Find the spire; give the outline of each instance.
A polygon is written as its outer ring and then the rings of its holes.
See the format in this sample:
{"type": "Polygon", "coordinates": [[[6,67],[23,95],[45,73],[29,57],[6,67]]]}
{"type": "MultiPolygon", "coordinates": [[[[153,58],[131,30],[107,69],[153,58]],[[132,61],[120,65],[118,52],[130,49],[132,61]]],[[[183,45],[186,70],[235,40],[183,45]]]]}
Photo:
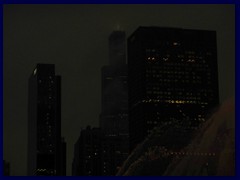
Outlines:
{"type": "Polygon", "coordinates": [[[123,27],[119,24],[121,23],[116,23],[114,29],[114,31],[123,31],[123,27]]]}

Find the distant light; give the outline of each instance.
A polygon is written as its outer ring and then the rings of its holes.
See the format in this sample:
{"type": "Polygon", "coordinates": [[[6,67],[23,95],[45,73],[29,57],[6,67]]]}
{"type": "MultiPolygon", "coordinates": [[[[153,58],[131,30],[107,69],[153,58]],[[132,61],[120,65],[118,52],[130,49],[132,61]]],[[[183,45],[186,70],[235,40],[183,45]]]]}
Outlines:
{"type": "Polygon", "coordinates": [[[173,42],[174,47],[175,46],[179,44],[177,42],[173,42]]]}
{"type": "Polygon", "coordinates": [[[35,70],[34,68],[34,75],[36,75],[37,71],[37,67],[35,70]]]}

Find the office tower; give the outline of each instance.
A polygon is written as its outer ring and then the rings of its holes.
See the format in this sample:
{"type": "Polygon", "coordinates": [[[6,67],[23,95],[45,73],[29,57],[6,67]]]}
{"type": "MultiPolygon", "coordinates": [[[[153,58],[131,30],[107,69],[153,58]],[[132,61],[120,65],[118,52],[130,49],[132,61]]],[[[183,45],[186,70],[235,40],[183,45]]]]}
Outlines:
{"type": "Polygon", "coordinates": [[[102,111],[100,117],[100,128],[104,131],[105,137],[105,147],[112,148],[112,153],[114,149],[114,152],[111,157],[112,159],[107,158],[104,162],[108,161],[111,165],[110,166],[115,167],[111,170],[110,170],[108,175],[115,175],[118,168],[122,165],[123,161],[127,158],[129,146],[129,137],[128,124],[129,126],[128,117],[128,98],[127,75],[126,52],[126,36],[124,31],[113,31],[109,38],[109,65],[102,67],[102,111]]]}
{"type": "Polygon", "coordinates": [[[114,31],[109,38],[109,53],[110,65],[102,67],[102,112],[100,116],[100,127],[106,131],[110,134],[128,133],[128,112],[127,108],[128,106],[127,102],[128,98],[127,93],[127,71],[125,47],[126,41],[125,32],[121,31],[114,31]]]}
{"type": "Polygon", "coordinates": [[[72,175],[76,176],[83,175],[87,176],[100,175],[115,175],[125,159],[127,158],[129,146],[128,139],[129,141],[128,125],[127,82],[127,74],[126,55],[125,51],[126,47],[126,43],[125,32],[121,31],[114,31],[109,38],[109,65],[102,68],[102,111],[100,117],[100,128],[94,128],[88,127],[84,130],[82,130],[79,138],[74,147],[74,157],[72,165],[72,175]]]}
{"type": "Polygon", "coordinates": [[[108,134],[100,128],[92,128],[89,126],[85,129],[81,130],[80,136],[74,146],[74,156],[72,164],[72,176],[104,176],[115,175],[124,158],[126,158],[124,152],[125,152],[124,145],[122,145],[123,141],[122,136],[112,136],[108,134]]]}
{"type": "Polygon", "coordinates": [[[91,128],[89,125],[86,129],[82,130],[80,136],[74,146],[74,158],[72,164],[72,175],[75,176],[98,176],[102,175],[103,170],[101,169],[103,168],[102,164],[102,152],[103,154],[102,146],[103,134],[100,128],[91,128]]]}
{"type": "Polygon", "coordinates": [[[173,28],[147,27],[139,27],[128,39],[128,73],[129,93],[129,111],[130,149],[132,150],[150,134],[154,127],[164,127],[169,124],[173,125],[179,129],[175,131],[179,138],[170,144],[166,143],[161,145],[177,149],[188,143],[191,133],[199,127],[199,125],[207,119],[206,117],[211,110],[217,106],[219,102],[218,83],[217,57],[216,36],[216,31],[196,30],[173,28]]]}
{"type": "Polygon", "coordinates": [[[10,176],[10,163],[4,160],[3,161],[3,175],[6,176],[10,176]]]}
{"type": "Polygon", "coordinates": [[[34,70],[29,79],[28,104],[28,175],[35,176],[45,176],[66,175],[62,171],[62,167],[67,166],[62,164],[65,154],[63,154],[66,148],[62,143],[61,134],[61,77],[55,75],[55,68],[53,64],[38,64],[34,70]]]}
{"type": "Polygon", "coordinates": [[[106,66],[102,68],[102,112],[100,116],[100,127],[105,130],[108,134],[124,134],[128,136],[128,112],[127,108],[128,106],[127,102],[128,98],[127,93],[127,67],[126,65],[124,66],[119,67],[121,68],[116,69],[110,66],[106,66]]]}
{"type": "Polygon", "coordinates": [[[110,66],[117,66],[126,65],[126,35],[124,31],[113,31],[109,37],[109,54],[110,66]]]}

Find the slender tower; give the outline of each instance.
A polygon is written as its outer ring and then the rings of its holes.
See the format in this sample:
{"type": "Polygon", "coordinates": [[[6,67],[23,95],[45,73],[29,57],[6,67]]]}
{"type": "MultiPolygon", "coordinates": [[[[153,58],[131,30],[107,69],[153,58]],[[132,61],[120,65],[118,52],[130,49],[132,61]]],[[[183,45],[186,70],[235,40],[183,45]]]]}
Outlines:
{"type": "Polygon", "coordinates": [[[53,64],[38,64],[34,70],[29,79],[28,104],[28,175],[33,176],[47,176],[66,175],[66,165],[62,164],[66,162],[66,147],[65,143],[61,138],[61,77],[55,75],[55,68],[53,64]]]}

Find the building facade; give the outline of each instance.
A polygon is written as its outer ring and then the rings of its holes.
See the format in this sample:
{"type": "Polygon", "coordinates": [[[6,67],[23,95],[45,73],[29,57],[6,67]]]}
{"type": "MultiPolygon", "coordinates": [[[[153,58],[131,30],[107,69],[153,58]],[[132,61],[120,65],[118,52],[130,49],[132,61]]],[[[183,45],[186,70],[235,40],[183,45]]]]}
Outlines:
{"type": "Polygon", "coordinates": [[[61,77],[55,75],[55,66],[52,64],[38,64],[34,70],[29,79],[28,104],[28,175],[33,176],[47,176],[66,175],[66,164],[62,164],[66,162],[66,147],[65,143],[61,138],[61,77]]]}
{"type": "Polygon", "coordinates": [[[100,127],[104,132],[105,136],[105,140],[104,145],[107,151],[111,152],[111,156],[106,157],[103,161],[109,164],[108,167],[112,167],[112,169],[107,171],[109,173],[106,175],[115,175],[128,155],[129,143],[129,133],[128,110],[128,88],[126,56],[126,35],[124,31],[113,31],[109,38],[109,65],[102,67],[102,108],[100,118],[100,127]]]}
{"type": "Polygon", "coordinates": [[[174,126],[177,126],[180,132],[175,132],[182,135],[181,141],[175,143],[167,144],[168,140],[164,145],[176,149],[187,143],[190,135],[188,133],[196,130],[202,122],[206,121],[208,113],[219,104],[218,79],[217,58],[216,35],[216,31],[195,30],[175,28],[145,27],[139,27],[128,39],[128,69],[129,91],[129,120],[130,142],[130,149],[132,150],[148,136],[156,126],[163,127],[174,122],[174,126]]]}
{"type": "Polygon", "coordinates": [[[124,31],[114,31],[109,38],[109,65],[103,67],[101,73],[102,81],[101,108],[100,123],[100,127],[105,131],[110,134],[128,134],[128,104],[127,75],[126,52],[126,36],[124,31]]]}
{"type": "Polygon", "coordinates": [[[114,31],[109,37],[109,65],[102,67],[101,72],[102,83],[101,106],[101,113],[99,119],[100,128],[91,128],[89,125],[86,129],[82,130],[79,138],[75,145],[74,152],[74,156],[72,164],[72,176],[108,176],[115,175],[125,159],[127,158],[129,149],[128,114],[128,103],[127,76],[126,53],[126,36],[124,31],[114,31]]]}
{"type": "Polygon", "coordinates": [[[127,156],[122,152],[126,152],[125,146],[124,141],[122,136],[117,136],[106,134],[106,132],[99,128],[91,128],[89,125],[87,128],[82,130],[78,139],[74,146],[74,156],[72,164],[72,176],[106,176],[115,175],[122,164],[123,160],[127,156]]]}
{"type": "Polygon", "coordinates": [[[102,145],[103,137],[103,133],[100,128],[91,128],[89,125],[86,129],[82,130],[81,131],[80,136],[74,146],[74,156],[72,164],[72,175],[75,176],[99,176],[103,175],[103,167],[102,156],[103,150],[102,145]]]}

